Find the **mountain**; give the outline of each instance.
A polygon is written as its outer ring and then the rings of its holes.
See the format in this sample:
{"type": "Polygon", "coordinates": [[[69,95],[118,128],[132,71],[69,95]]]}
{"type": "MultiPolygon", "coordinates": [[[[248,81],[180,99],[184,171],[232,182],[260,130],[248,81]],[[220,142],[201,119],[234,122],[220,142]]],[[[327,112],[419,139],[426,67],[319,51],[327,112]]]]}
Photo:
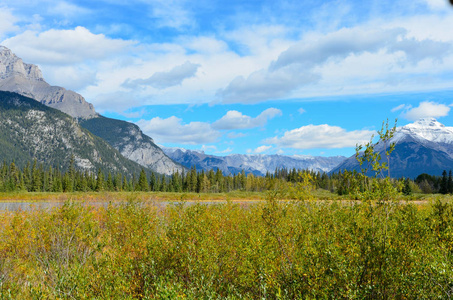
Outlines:
{"type": "Polygon", "coordinates": [[[323,172],[327,172],[342,162],[346,158],[341,156],[329,157],[299,156],[269,155],[246,155],[236,154],[225,156],[220,156],[208,155],[200,151],[194,151],[177,148],[163,148],[164,151],[170,158],[188,168],[194,166],[199,170],[219,169],[225,174],[237,174],[243,170],[247,173],[251,173],[255,175],[263,176],[268,172],[273,173],[277,168],[300,169],[308,169],[323,172]]]}
{"type": "Polygon", "coordinates": [[[59,87],[49,85],[44,79],[40,70],[36,65],[24,63],[21,58],[17,57],[11,50],[3,46],[0,46],[0,90],[14,92],[34,99],[46,105],[64,112],[75,118],[89,118],[97,115],[92,104],[86,102],[82,96],[72,91],[59,87]]]}
{"type": "Polygon", "coordinates": [[[176,163],[169,158],[154,142],[151,138],[143,133],[137,125],[124,121],[98,116],[98,117],[82,120],[80,122],[81,126],[87,129],[94,134],[100,137],[106,141],[116,149],[124,156],[142,165],[159,173],[169,175],[177,171],[181,173],[185,168],[181,165],[176,163]]]}
{"type": "Polygon", "coordinates": [[[123,157],[119,152],[106,142],[80,126],[74,118],[60,111],[44,105],[30,98],[15,93],[0,91],[0,159],[6,161],[13,161],[20,166],[35,159],[40,162],[57,167],[67,168],[72,154],[77,168],[95,172],[98,168],[112,172],[120,172],[126,175],[138,174],[142,168],[139,164],[123,157]]]}
{"type": "Polygon", "coordinates": [[[145,167],[159,173],[169,175],[176,171],[181,171],[185,168],[169,159],[163,152],[153,141],[150,137],[146,135],[134,124],[124,121],[104,117],[96,113],[92,104],[88,103],[81,95],[63,88],[49,85],[45,81],[39,68],[35,65],[25,63],[10,50],[4,46],[0,46],[0,90],[14,92],[34,99],[50,107],[55,108],[70,115],[78,120],[82,126],[101,138],[106,140],[111,146],[120,151],[123,156],[145,167]]]}
{"type": "MultiPolygon", "coordinates": [[[[423,118],[411,124],[398,128],[389,143],[395,143],[395,148],[390,157],[390,173],[391,177],[407,177],[414,178],[422,173],[440,176],[443,170],[448,170],[453,169],[453,127],[447,127],[432,118],[423,118]]],[[[331,172],[337,172],[341,170],[360,170],[359,166],[354,155],[346,160],[331,172]]],[[[383,158],[385,150],[384,146],[380,143],[375,149],[383,158]]]]}

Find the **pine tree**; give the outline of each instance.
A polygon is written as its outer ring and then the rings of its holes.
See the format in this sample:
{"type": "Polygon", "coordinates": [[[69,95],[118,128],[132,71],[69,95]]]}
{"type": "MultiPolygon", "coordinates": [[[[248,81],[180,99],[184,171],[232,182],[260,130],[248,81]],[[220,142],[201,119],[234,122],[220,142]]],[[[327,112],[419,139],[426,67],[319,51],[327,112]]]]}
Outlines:
{"type": "Polygon", "coordinates": [[[156,176],[154,172],[152,172],[150,180],[149,187],[151,191],[156,191],[157,189],[157,187],[156,176]]]}
{"type": "Polygon", "coordinates": [[[453,194],[453,183],[452,170],[449,171],[448,182],[448,193],[453,194]]]}
{"type": "Polygon", "coordinates": [[[124,175],[123,179],[123,183],[122,190],[125,191],[130,191],[128,181],[126,176],[124,175]]]}
{"type": "Polygon", "coordinates": [[[113,186],[114,188],[111,172],[108,172],[106,184],[106,189],[109,191],[113,191],[113,186]]]}
{"type": "Polygon", "coordinates": [[[120,173],[117,173],[114,177],[113,182],[114,190],[117,191],[121,191],[122,189],[122,177],[120,173]]]}
{"type": "Polygon", "coordinates": [[[402,191],[404,195],[408,195],[407,196],[412,194],[412,189],[410,183],[410,179],[408,178],[407,177],[404,181],[404,185],[402,191]]]}
{"type": "Polygon", "coordinates": [[[138,183],[136,190],[141,191],[149,191],[149,186],[146,174],[144,169],[142,167],[139,178],[138,183]]]}
{"type": "Polygon", "coordinates": [[[161,180],[161,186],[160,191],[165,192],[167,192],[167,181],[165,175],[162,175],[161,180]]]}
{"type": "Polygon", "coordinates": [[[442,194],[447,194],[448,192],[448,179],[446,170],[444,170],[442,174],[442,178],[441,180],[439,192],[442,194]]]}
{"type": "Polygon", "coordinates": [[[104,189],[104,176],[103,172],[99,169],[97,174],[96,185],[96,190],[97,192],[105,190],[104,189]]]}

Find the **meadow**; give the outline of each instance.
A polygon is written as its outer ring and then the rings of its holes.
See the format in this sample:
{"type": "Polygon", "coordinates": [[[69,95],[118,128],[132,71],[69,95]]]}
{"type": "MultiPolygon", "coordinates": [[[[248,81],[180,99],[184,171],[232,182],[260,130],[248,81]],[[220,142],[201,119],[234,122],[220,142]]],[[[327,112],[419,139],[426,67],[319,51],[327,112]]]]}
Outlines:
{"type": "Polygon", "coordinates": [[[401,196],[395,201],[355,201],[313,190],[307,199],[287,200],[287,191],[277,190],[264,193],[187,194],[167,193],[41,193],[0,194],[2,201],[10,200],[36,202],[46,199],[60,200],[61,205],[45,210],[37,209],[0,212],[0,299],[309,299],[449,299],[453,292],[453,207],[450,196],[431,195],[417,201],[401,196]],[[106,206],[89,205],[95,201],[106,201],[106,206]],[[159,205],[163,200],[167,205],[159,205]]]}

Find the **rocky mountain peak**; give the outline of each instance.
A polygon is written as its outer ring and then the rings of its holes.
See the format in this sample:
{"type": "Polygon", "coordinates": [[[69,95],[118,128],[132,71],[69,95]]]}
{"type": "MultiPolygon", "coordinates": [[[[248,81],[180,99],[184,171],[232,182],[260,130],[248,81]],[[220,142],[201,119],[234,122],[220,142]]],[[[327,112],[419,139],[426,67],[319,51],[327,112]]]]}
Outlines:
{"type": "Polygon", "coordinates": [[[22,59],[18,57],[9,49],[3,46],[0,46],[0,79],[4,79],[15,76],[20,76],[25,78],[29,80],[33,80],[44,81],[42,74],[38,66],[31,64],[27,64],[23,63],[22,59]]]}
{"type": "Polygon", "coordinates": [[[91,118],[97,115],[92,104],[86,102],[82,96],[72,91],[56,86],[50,86],[44,79],[41,71],[38,66],[31,64],[24,63],[22,59],[18,57],[8,48],[0,45],[0,90],[5,91],[14,92],[34,99],[46,105],[60,110],[76,118],[91,118]]]}

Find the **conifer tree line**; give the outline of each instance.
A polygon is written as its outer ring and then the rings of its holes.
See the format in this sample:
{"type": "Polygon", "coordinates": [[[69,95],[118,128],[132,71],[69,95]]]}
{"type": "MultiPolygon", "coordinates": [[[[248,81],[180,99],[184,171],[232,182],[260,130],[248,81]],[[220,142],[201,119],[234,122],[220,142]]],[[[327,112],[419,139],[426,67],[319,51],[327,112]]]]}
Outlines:
{"type": "MultiPolygon", "coordinates": [[[[129,177],[120,173],[105,172],[101,170],[94,172],[77,169],[72,157],[68,169],[63,170],[53,167],[46,167],[37,161],[29,162],[22,168],[17,167],[15,163],[4,162],[0,164],[0,192],[26,191],[31,192],[74,192],[103,191],[142,191],[216,193],[221,193],[239,190],[254,192],[260,192],[277,189],[283,183],[288,184],[301,182],[304,174],[308,174],[311,179],[314,188],[327,190],[340,195],[352,194],[353,189],[363,189],[363,180],[362,175],[354,171],[345,171],[329,175],[324,173],[307,170],[289,169],[276,169],[273,173],[269,172],[264,176],[257,176],[251,173],[247,174],[243,171],[234,175],[225,175],[221,170],[197,171],[194,166],[186,172],[177,172],[169,176],[153,173],[147,174],[143,168],[140,173],[129,177]]],[[[414,180],[407,178],[393,179],[394,185],[399,186],[402,193],[408,195],[414,192],[452,194],[453,190],[452,172],[444,170],[441,176],[434,176],[426,174],[421,174],[414,180]]]]}

